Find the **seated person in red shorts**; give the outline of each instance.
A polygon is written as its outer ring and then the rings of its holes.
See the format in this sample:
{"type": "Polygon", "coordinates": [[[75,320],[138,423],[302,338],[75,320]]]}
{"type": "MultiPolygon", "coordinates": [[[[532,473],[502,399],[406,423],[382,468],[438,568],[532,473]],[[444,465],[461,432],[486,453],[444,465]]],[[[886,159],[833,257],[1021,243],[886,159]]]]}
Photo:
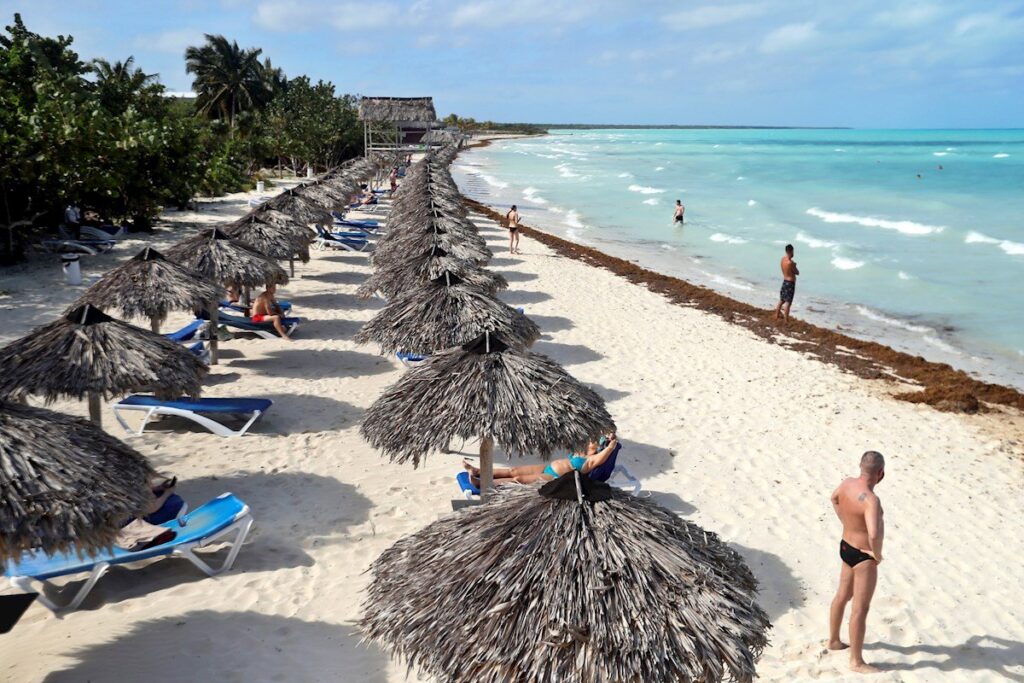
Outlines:
{"type": "Polygon", "coordinates": [[[275,299],[276,285],[271,284],[266,287],[265,291],[257,297],[253,305],[251,321],[255,323],[270,322],[281,337],[292,342],[281,322],[285,316],[280,306],[275,299]]]}

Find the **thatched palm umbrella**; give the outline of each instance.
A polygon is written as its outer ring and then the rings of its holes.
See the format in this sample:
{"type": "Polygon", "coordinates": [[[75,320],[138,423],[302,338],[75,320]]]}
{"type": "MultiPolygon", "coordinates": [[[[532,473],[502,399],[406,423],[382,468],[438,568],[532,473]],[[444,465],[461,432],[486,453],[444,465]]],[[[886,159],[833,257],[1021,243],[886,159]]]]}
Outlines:
{"type": "Polygon", "coordinates": [[[294,259],[297,255],[304,264],[309,261],[309,247],[314,237],[312,230],[306,226],[299,223],[286,214],[272,209],[261,210],[262,206],[224,228],[225,233],[271,259],[289,261],[290,275],[294,277],[294,259]]]}
{"type": "Polygon", "coordinates": [[[143,514],[153,499],[147,483],[153,472],[144,456],[84,420],[40,408],[0,401],[0,564],[19,556],[22,551],[37,548],[48,554],[74,549],[87,553],[110,546],[126,518],[143,514]]]}
{"type": "Polygon", "coordinates": [[[454,274],[446,272],[436,278],[409,289],[393,299],[356,334],[357,343],[377,343],[385,353],[400,352],[429,354],[464,343],[488,331],[497,333],[504,339],[520,347],[529,346],[540,337],[540,331],[536,324],[522,313],[494,298],[486,292],[470,285],[454,274]]]}
{"type": "Polygon", "coordinates": [[[581,477],[579,494],[572,474],[543,486],[504,486],[485,503],[444,518],[395,543],[374,562],[360,626],[366,637],[437,680],[494,683],[550,681],[613,683],[754,681],[756,661],[767,644],[768,617],[756,602],[757,581],[740,556],[715,536],[648,499],[634,497],[581,477]]]}
{"type": "Polygon", "coordinates": [[[151,390],[162,398],[172,398],[183,395],[198,396],[201,391],[201,381],[208,369],[194,354],[165,337],[112,318],[90,304],[86,304],[0,349],[0,396],[18,400],[29,394],[41,395],[49,402],[59,397],[88,398],[90,417],[97,425],[101,424],[100,397],[110,398],[137,391],[151,390]]]}
{"type": "Polygon", "coordinates": [[[289,215],[302,224],[325,223],[330,224],[332,217],[329,211],[312,199],[303,195],[296,190],[288,190],[279,194],[265,203],[266,208],[280,211],[289,215]]]}
{"type": "Polygon", "coordinates": [[[535,454],[546,457],[556,450],[582,448],[589,441],[615,429],[601,396],[576,380],[549,357],[512,347],[494,333],[485,333],[464,346],[452,348],[427,358],[424,363],[406,373],[367,410],[361,429],[364,439],[397,462],[418,461],[432,451],[445,451],[452,438],[480,438],[481,491],[486,495],[493,482],[492,450],[496,439],[506,454],[517,458],[535,454]]]}
{"type": "MultiPolygon", "coordinates": [[[[218,229],[208,229],[194,236],[178,242],[167,251],[167,257],[199,273],[209,280],[242,290],[267,284],[282,284],[288,282],[288,274],[280,265],[218,229]]],[[[216,333],[218,309],[215,305],[209,310],[211,333],[210,338],[211,364],[218,364],[218,342],[216,333]]]]}
{"type": "Polygon", "coordinates": [[[215,306],[224,295],[223,288],[204,279],[201,275],[167,259],[152,247],[146,247],[127,262],[109,271],[97,282],[87,290],[72,308],[76,308],[88,304],[107,310],[117,310],[126,317],[145,317],[150,319],[152,332],[159,333],[160,326],[172,310],[194,311],[215,306]]]}
{"type": "Polygon", "coordinates": [[[441,276],[446,272],[454,274],[469,285],[492,295],[508,287],[508,281],[502,276],[482,268],[472,261],[453,257],[437,245],[421,253],[389,264],[379,269],[362,284],[357,291],[357,295],[362,298],[368,298],[379,292],[389,299],[411,288],[441,276]]]}

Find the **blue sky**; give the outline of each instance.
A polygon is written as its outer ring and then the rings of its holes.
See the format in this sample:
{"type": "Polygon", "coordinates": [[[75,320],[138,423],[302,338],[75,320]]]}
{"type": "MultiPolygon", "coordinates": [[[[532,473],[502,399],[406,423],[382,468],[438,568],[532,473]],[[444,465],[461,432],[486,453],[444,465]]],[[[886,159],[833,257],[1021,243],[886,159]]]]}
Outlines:
{"type": "Polygon", "coordinates": [[[376,95],[432,95],[440,115],[454,112],[479,119],[546,122],[809,125],[924,128],[1024,126],[1024,1],[953,0],[824,2],[811,0],[694,1],[444,0],[349,2],[314,0],[0,0],[0,16],[6,25],[19,10],[30,29],[47,34],[72,34],[83,58],[122,59],[131,54],[146,72],[157,72],[169,90],[189,90],[182,54],[186,46],[201,41],[203,33],[221,33],[247,47],[257,46],[290,76],[304,74],[334,82],[340,91],[376,95]]]}

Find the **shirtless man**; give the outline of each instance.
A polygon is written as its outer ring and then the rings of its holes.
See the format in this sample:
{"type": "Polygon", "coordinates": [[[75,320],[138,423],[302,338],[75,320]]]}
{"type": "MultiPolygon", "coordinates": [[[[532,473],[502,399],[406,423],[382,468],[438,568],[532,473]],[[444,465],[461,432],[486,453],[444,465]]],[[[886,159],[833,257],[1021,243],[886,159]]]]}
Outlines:
{"type": "Polygon", "coordinates": [[[681,225],[685,223],[684,222],[685,206],[677,199],[675,208],[674,213],[674,223],[677,223],[681,225]]]}
{"type": "Polygon", "coordinates": [[[520,217],[516,205],[512,205],[511,209],[507,212],[506,216],[510,238],[510,254],[516,254],[520,253],[518,249],[519,239],[519,221],[520,217]]]}
{"type": "Polygon", "coordinates": [[[867,451],[860,460],[860,477],[845,479],[831,495],[831,502],[843,528],[840,546],[841,569],[839,587],[830,609],[830,633],[828,645],[829,650],[850,649],[850,669],[859,673],[875,673],[880,670],[864,662],[863,649],[867,616],[877,580],[877,568],[883,559],[882,548],[884,533],[883,514],[879,498],[874,494],[874,488],[884,477],[885,458],[877,451],[867,451]],[[849,646],[843,643],[839,635],[846,604],[853,601],[849,630],[849,646]]]}
{"type": "Polygon", "coordinates": [[[282,309],[275,299],[276,285],[269,284],[266,288],[264,292],[257,297],[253,305],[251,321],[255,323],[270,322],[281,337],[292,342],[281,322],[285,317],[282,309]]]}
{"type": "Polygon", "coordinates": [[[786,323],[788,323],[790,309],[794,298],[796,282],[796,278],[800,274],[795,261],[793,260],[794,248],[790,243],[785,246],[785,254],[780,263],[783,276],[783,281],[780,293],[780,299],[775,311],[775,319],[778,320],[780,316],[780,312],[784,314],[786,323]]]}

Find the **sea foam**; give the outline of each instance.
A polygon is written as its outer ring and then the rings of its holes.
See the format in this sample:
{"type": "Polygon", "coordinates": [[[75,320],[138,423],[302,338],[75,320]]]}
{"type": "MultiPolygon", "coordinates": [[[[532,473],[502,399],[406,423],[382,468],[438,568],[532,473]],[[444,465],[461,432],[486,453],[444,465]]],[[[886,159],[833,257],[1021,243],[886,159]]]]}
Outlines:
{"type": "Polygon", "coordinates": [[[583,228],[587,226],[580,220],[580,214],[574,210],[569,210],[563,222],[566,225],[573,228],[583,228]]]}
{"type": "Polygon", "coordinates": [[[822,248],[835,248],[839,243],[820,239],[809,235],[801,231],[797,233],[795,240],[808,246],[815,249],[822,248]]]}
{"type": "Polygon", "coordinates": [[[710,240],[716,242],[732,244],[745,244],[748,240],[722,233],[714,233],[709,238],[710,240]]]}
{"type": "Polygon", "coordinates": [[[542,205],[548,204],[547,200],[543,198],[538,194],[539,190],[533,187],[528,187],[523,192],[523,198],[535,204],[542,205]]]}
{"type": "Polygon", "coordinates": [[[747,205],[752,207],[757,205],[759,203],[755,200],[753,199],[749,199],[751,200],[748,200],[747,205]]]}
{"type": "Polygon", "coordinates": [[[622,178],[632,178],[633,176],[631,173],[627,172],[622,172],[617,175],[617,177],[622,178]]]}
{"type": "Polygon", "coordinates": [[[865,265],[865,261],[858,261],[839,256],[835,256],[831,262],[834,267],[841,270],[852,270],[857,269],[865,265]]]}
{"type": "Polygon", "coordinates": [[[998,153],[993,155],[993,158],[1006,158],[1010,156],[1009,154],[1005,153],[998,153]]]}
{"type": "Polygon", "coordinates": [[[656,198],[650,198],[642,201],[642,203],[646,205],[650,205],[654,206],[659,204],[659,200],[656,198]]]}
{"type": "Polygon", "coordinates": [[[816,207],[812,207],[806,211],[807,214],[817,217],[827,223],[849,223],[861,225],[867,227],[874,227],[892,230],[908,235],[927,235],[944,231],[944,226],[936,226],[907,221],[899,221],[824,211],[816,207]]]}
{"type": "Polygon", "coordinates": [[[968,244],[977,243],[998,245],[1000,249],[1009,255],[1016,256],[1024,256],[1024,244],[1011,241],[994,238],[979,232],[971,231],[964,237],[964,242],[968,244]]]}
{"type": "Polygon", "coordinates": [[[633,184],[628,187],[629,191],[636,192],[642,194],[657,194],[664,193],[666,190],[650,187],[633,184]]]}

